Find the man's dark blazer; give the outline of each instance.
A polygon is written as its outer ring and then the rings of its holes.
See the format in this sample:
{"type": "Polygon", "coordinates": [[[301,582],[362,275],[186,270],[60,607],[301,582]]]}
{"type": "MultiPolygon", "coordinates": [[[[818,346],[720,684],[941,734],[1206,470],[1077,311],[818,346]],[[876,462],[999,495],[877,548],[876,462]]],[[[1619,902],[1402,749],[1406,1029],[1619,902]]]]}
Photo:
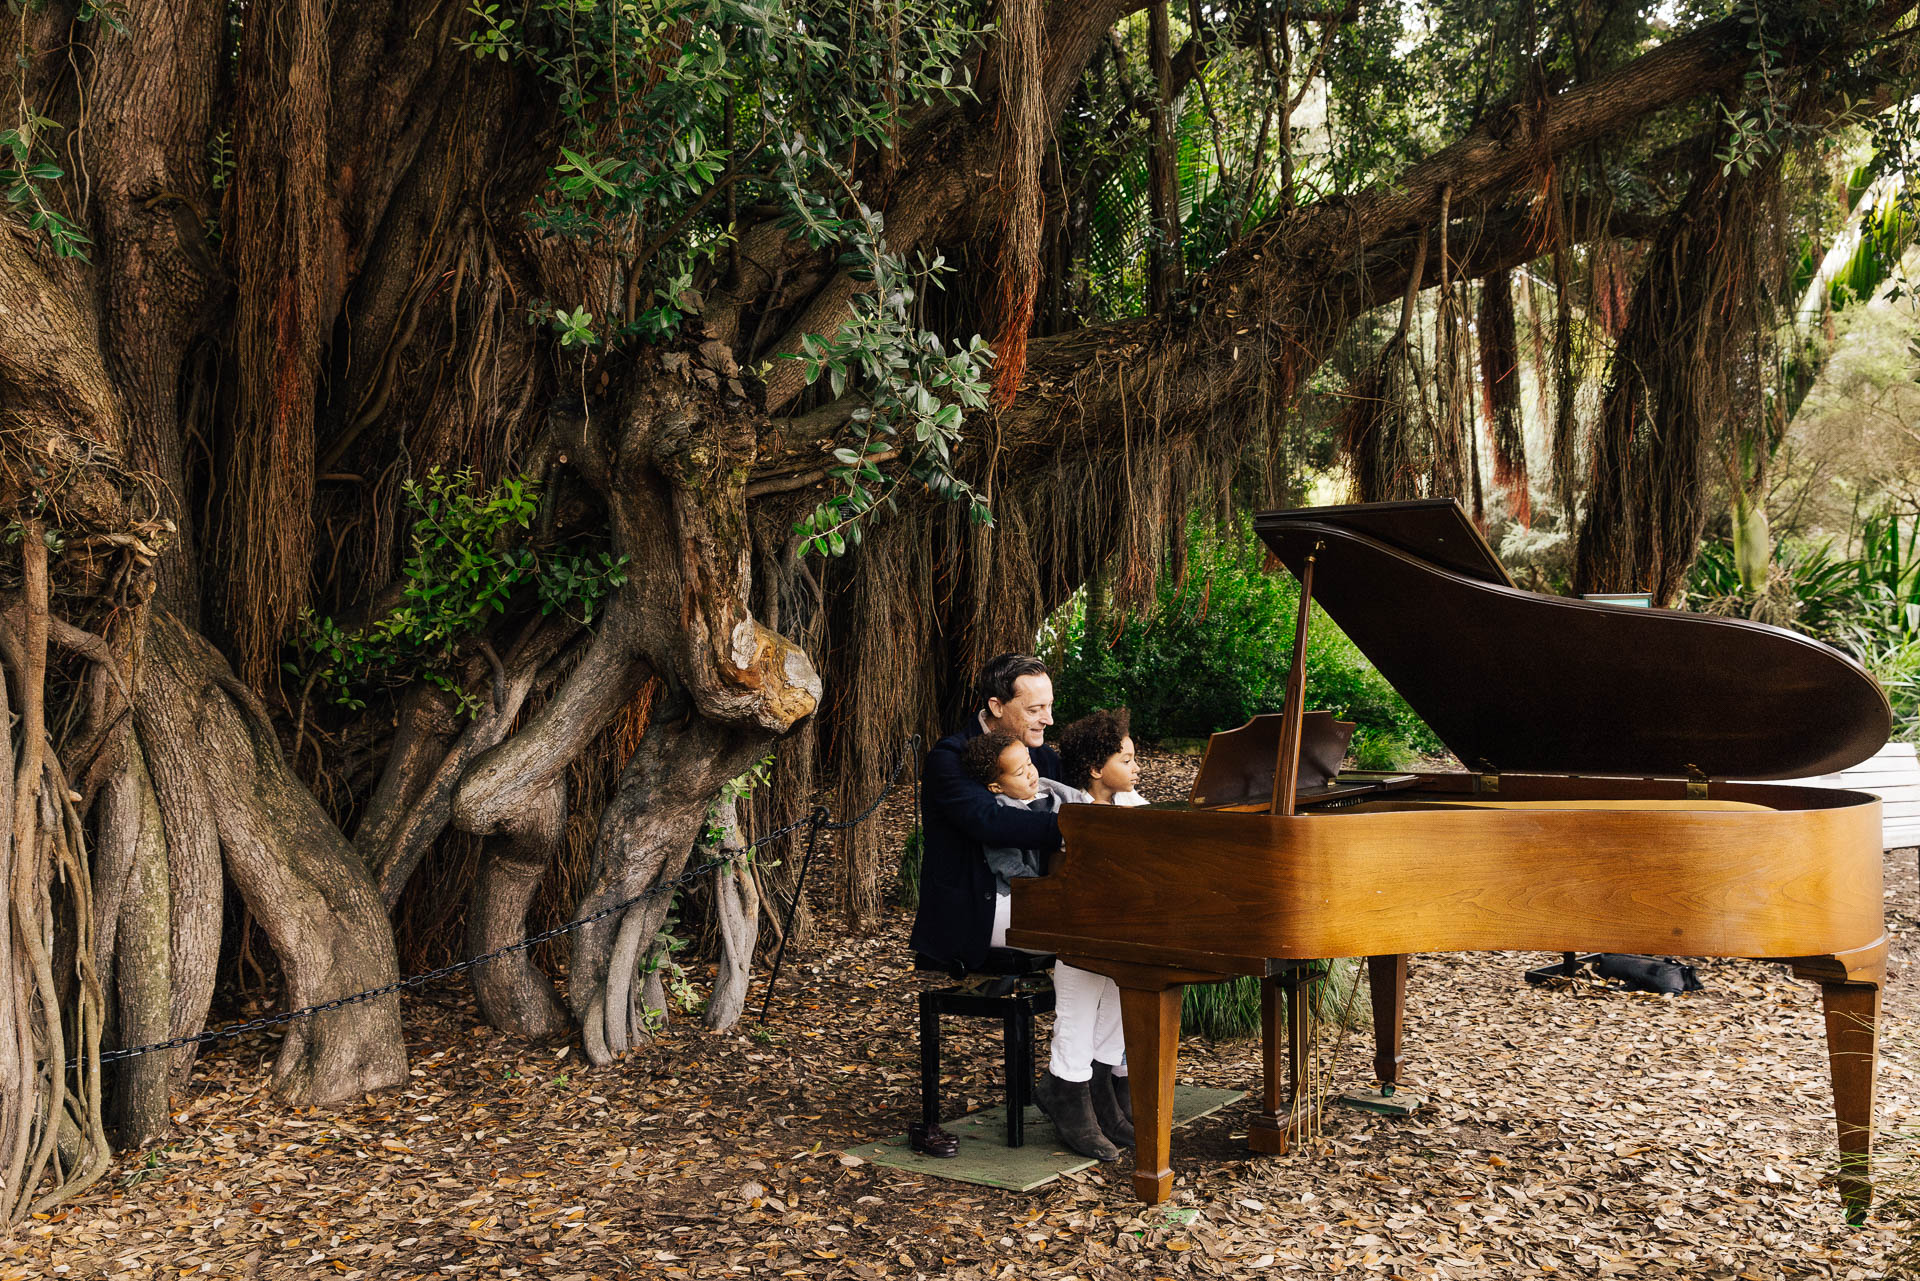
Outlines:
{"type": "MultiPolygon", "coordinates": [[[[942,963],[957,962],[972,970],[982,964],[992,936],[996,879],[983,856],[983,845],[1000,845],[1051,852],[1061,845],[1056,814],[1000,805],[987,787],[964,773],[960,759],[965,743],[983,734],[977,714],[955,732],[939,740],[927,755],[922,777],[921,816],[923,839],[919,907],[910,942],[913,950],[942,963]]],[[[1029,750],[1040,776],[1058,780],[1062,771],[1059,756],[1051,746],[1029,750]]]]}

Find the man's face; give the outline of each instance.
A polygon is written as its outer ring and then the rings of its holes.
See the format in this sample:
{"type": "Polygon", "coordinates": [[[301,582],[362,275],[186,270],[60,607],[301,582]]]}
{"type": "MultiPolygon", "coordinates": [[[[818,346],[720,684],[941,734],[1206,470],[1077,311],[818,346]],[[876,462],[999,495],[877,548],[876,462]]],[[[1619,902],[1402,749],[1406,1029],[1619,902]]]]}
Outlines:
{"type": "Polygon", "coordinates": [[[992,729],[1013,733],[1031,749],[1044,745],[1046,728],[1053,724],[1053,690],[1049,675],[1022,675],[1014,683],[1014,692],[1011,700],[989,699],[986,714],[992,729]]]}

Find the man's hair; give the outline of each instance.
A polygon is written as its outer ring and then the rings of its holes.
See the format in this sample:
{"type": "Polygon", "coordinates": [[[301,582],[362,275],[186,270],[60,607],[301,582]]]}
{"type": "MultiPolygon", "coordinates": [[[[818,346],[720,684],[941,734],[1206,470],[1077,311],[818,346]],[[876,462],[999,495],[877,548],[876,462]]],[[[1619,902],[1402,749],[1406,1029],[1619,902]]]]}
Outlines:
{"type": "Polygon", "coordinates": [[[989,732],[974,738],[966,743],[961,752],[961,762],[964,773],[984,785],[995,783],[1001,775],[999,758],[1008,747],[1020,744],[1021,740],[1016,735],[1006,732],[989,732]]]}
{"type": "Polygon", "coordinates": [[[1063,780],[1068,785],[1085,791],[1092,775],[1101,769],[1110,758],[1121,751],[1123,740],[1129,737],[1129,713],[1125,707],[1096,711],[1068,725],[1061,731],[1060,740],[1063,780]]]}
{"type": "Polygon", "coordinates": [[[1049,674],[1046,665],[1039,657],[1030,654],[1006,653],[989,660],[981,669],[976,684],[980,707],[984,710],[990,700],[997,699],[1004,703],[1011,701],[1015,695],[1015,681],[1024,676],[1049,674]]]}

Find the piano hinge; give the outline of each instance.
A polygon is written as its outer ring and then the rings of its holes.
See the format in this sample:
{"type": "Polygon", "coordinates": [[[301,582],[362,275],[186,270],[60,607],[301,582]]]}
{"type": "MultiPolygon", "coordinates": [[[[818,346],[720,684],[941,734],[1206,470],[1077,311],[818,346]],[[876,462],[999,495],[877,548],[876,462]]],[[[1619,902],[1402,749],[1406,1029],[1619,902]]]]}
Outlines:
{"type": "Polygon", "coordinates": [[[1686,795],[1688,800],[1703,800],[1709,797],[1709,781],[1707,775],[1696,766],[1691,764],[1687,766],[1688,776],[1686,787],[1686,795]]]}

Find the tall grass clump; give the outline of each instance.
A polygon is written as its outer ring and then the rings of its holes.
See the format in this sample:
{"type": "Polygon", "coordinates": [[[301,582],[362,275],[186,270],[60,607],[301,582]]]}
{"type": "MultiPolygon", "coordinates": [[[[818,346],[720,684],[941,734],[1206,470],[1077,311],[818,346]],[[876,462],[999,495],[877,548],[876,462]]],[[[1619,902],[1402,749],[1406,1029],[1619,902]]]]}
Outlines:
{"type": "Polygon", "coordinates": [[[903,844],[896,880],[896,899],[901,907],[910,912],[918,909],[920,898],[920,886],[924,852],[924,837],[922,828],[916,823],[909,832],[903,844]]]}
{"type": "MultiPolygon", "coordinates": [[[[1255,714],[1281,711],[1291,651],[1299,585],[1284,569],[1264,570],[1264,549],[1245,521],[1215,531],[1196,524],[1187,546],[1186,572],[1180,581],[1164,581],[1149,615],[1136,619],[1111,618],[1100,606],[1098,584],[1080,593],[1048,622],[1042,647],[1053,655],[1059,718],[1066,721],[1099,707],[1127,705],[1135,737],[1148,742],[1201,737],[1243,724],[1255,714]]],[[[1357,723],[1351,753],[1361,768],[1398,768],[1442,748],[1432,733],[1350,641],[1316,607],[1308,637],[1307,704],[1357,723]]]]}
{"type": "MultiPolygon", "coordinates": [[[[1182,1033],[1216,1041],[1245,1039],[1260,1034],[1260,978],[1245,976],[1223,983],[1187,986],[1182,1004],[1182,1033]]],[[[1372,1008],[1362,961],[1357,958],[1334,958],[1307,988],[1314,1016],[1336,1030],[1357,1030],[1371,1025],[1372,1008]]]]}

